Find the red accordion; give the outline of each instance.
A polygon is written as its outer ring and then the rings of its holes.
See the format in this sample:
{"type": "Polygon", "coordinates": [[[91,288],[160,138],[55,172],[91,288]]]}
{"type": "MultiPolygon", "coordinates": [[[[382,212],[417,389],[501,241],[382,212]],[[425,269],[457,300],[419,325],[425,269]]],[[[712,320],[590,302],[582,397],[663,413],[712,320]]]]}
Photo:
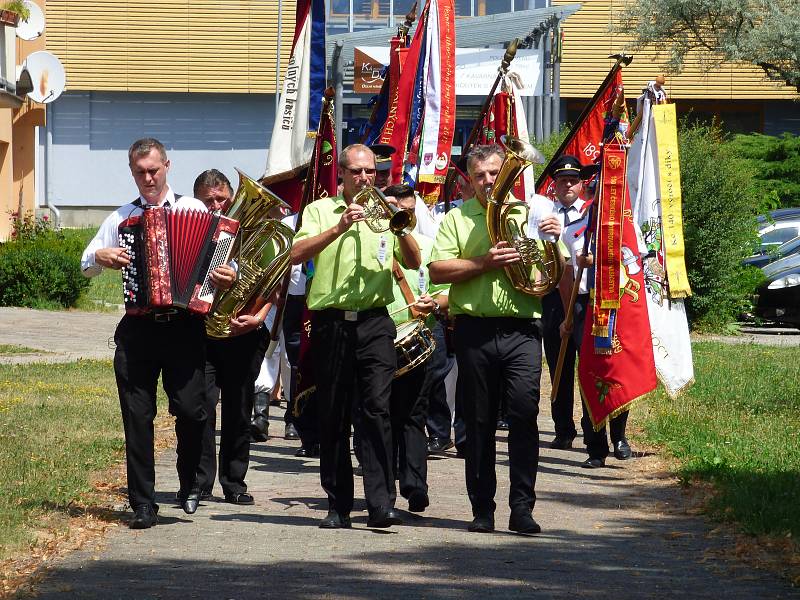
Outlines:
{"type": "Polygon", "coordinates": [[[216,290],[209,280],[210,274],[218,265],[228,263],[240,222],[211,212],[154,207],[145,209],[141,215],[131,217],[121,223],[118,230],[120,247],[125,248],[131,259],[130,264],[122,269],[124,302],[127,314],[142,314],[164,308],[182,308],[199,315],[206,315],[210,310],[216,290]]]}

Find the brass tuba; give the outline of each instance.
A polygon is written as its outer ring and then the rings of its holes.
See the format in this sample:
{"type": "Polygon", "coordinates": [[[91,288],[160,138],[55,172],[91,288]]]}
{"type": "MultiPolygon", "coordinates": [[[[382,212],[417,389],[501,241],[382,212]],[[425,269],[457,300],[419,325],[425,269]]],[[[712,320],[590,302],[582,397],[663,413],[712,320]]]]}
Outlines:
{"type": "Polygon", "coordinates": [[[543,296],[555,288],[560,280],[564,269],[564,259],[555,242],[534,239],[526,236],[521,230],[517,222],[508,215],[517,206],[524,208],[525,222],[527,222],[529,209],[525,201],[507,201],[517,179],[526,168],[535,163],[540,164],[544,162],[543,156],[529,143],[521,139],[510,136],[502,136],[501,142],[506,152],[506,156],[492,188],[488,193],[486,214],[488,231],[493,246],[500,241],[505,241],[519,252],[521,261],[506,267],[505,271],[515,289],[534,296],[543,296]]]}
{"type": "Polygon", "coordinates": [[[380,233],[389,230],[396,235],[403,236],[412,232],[416,224],[416,217],[413,211],[402,209],[390,203],[382,192],[377,187],[367,186],[358,192],[353,199],[354,203],[361,205],[364,209],[364,217],[367,225],[374,233],[380,233]]]}
{"type": "Polygon", "coordinates": [[[275,289],[289,267],[290,253],[294,232],[291,228],[271,216],[270,212],[277,207],[285,204],[281,199],[256,181],[237,169],[240,177],[240,182],[230,207],[226,212],[226,216],[238,220],[240,224],[234,247],[233,258],[238,265],[237,279],[230,289],[218,293],[206,321],[206,333],[214,338],[225,338],[230,336],[230,321],[255,302],[259,296],[267,296],[275,289]]]}

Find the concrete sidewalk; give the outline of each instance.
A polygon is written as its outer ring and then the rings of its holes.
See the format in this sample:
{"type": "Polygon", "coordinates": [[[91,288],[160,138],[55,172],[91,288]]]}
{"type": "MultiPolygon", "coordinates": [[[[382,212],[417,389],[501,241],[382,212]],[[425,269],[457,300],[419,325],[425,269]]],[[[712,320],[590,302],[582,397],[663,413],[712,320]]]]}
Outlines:
{"type": "MultiPolygon", "coordinates": [[[[711,534],[708,524],[688,514],[674,479],[664,475],[657,456],[641,456],[623,463],[610,458],[606,469],[586,470],[578,466],[585,456],[582,450],[554,451],[546,447],[554,434],[548,412],[548,381],[544,374],[541,408],[542,445],[535,514],[544,532],[531,538],[507,533],[508,458],[504,433],[497,436],[498,492],[495,534],[476,534],[465,531],[471,517],[464,484],[463,462],[453,456],[429,461],[431,507],[421,516],[405,513],[406,524],[387,530],[368,530],[363,501],[357,501],[352,530],[321,530],[316,526],[327,510],[318,475],[318,461],[294,458],[298,443],[276,438],[253,446],[248,482],[257,505],[239,508],[216,499],[202,504],[196,515],[184,515],[173,499],[178,486],[174,452],[166,451],[158,458],[156,487],[161,508],[158,527],[136,532],[123,525],[111,530],[104,540],[52,563],[37,586],[40,598],[135,599],[223,598],[502,598],[717,598],[734,599],[800,597],[788,583],[719,558],[731,542],[711,534]]],[[[45,360],[112,357],[109,340],[120,315],[0,309],[0,342],[52,351],[45,360]]],[[[273,408],[273,432],[283,431],[278,409],[273,408]]],[[[405,500],[398,499],[398,508],[406,509],[405,500]]],[[[361,494],[361,481],[356,481],[357,496],[361,494]]]]}
{"type": "MultiPolygon", "coordinates": [[[[267,444],[254,444],[248,481],[257,505],[241,508],[216,499],[203,503],[196,514],[188,517],[173,502],[177,483],[174,452],[163,452],[156,467],[160,522],[153,530],[132,531],[123,526],[113,529],[103,543],[68,556],[50,568],[38,588],[40,598],[130,599],[371,598],[680,598],[737,599],[798,597],[797,591],[775,577],[721,560],[726,541],[714,537],[701,519],[687,515],[673,480],[654,469],[658,458],[645,456],[623,463],[609,458],[607,469],[585,470],[578,466],[585,456],[581,450],[554,451],[544,446],[552,437],[551,421],[544,415],[540,420],[544,428],[535,515],[544,532],[531,538],[506,532],[508,472],[505,436],[498,436],[498,531],[492,535],[466,532],[471,517],[464,486],[463,461],[453,457],[428,461],[432,506],[421,516],[405,513],[406,524],[386,530],[368,530],[363,501],[357,501],[352,530],[321,530],[316,526],[328,509],[318,481],[318,461],[294,458],[297,443],[271,437],[267,444]]],[[[275,418],[272,431],[282,431],[282,423],[275,418]]],[[[398,499],[398,508],[406,509],[405,500],[398,499]]]]}

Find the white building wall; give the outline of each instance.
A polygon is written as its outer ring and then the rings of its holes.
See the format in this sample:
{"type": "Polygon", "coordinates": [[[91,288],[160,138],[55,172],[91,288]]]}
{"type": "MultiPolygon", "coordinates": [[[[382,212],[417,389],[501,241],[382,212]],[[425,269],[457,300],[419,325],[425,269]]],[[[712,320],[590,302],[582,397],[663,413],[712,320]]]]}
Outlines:
{"type": "MultiPolygon", "coordinates": [[[[46,198],[60,209],[87,209],[119,206],[136,198],[137,192],[128,167],[127,150],[132,142],[141,137],[156,137],[166,146],[171,163],[168,180],[176,193],[191,194],[193,181],[199,173],[208,168],[217,168],[228,176],[235,188],[239,182],[234,166],[254,177],[260,177],[264,171],[275,112],[274,95],[85,92],[67,92],[53,104],[48,126],[51,132],[52,146],[41,150],[49,162],[46,198]]],[[[42,144],[48,143],[44,134],[42,144]]]]}

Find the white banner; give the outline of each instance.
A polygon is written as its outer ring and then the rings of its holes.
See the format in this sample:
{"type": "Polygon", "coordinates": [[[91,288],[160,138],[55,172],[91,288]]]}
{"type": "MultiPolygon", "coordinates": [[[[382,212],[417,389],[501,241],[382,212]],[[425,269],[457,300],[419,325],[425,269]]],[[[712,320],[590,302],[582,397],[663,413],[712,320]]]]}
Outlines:
{"type": "MultiPolygon", "coordinates": [[[[455,78],[456,96],[487,96],[497,76],[498,68],[505,53],[505,49],[456,48],[456,69],[455,78]]],[[[543,83],[541,50],[519,49],[509,68],[509,74],[517,74],[523,86],[514,91],[521,96],[540,96],[543,92],[543,83]]],[[[357,50],[371,58],[374,64],[366,60],[362,69],[373,78],[382,66],[389,65],[389,47],[359,46],[357,50]]],[[[355,73],[355,78],[360,77],[359,73],[355,73]]]]}
{"type": "Polygon", "coordinates": [[[270,143],[270,149],[267,159],[266,176],[274,175],[292,170],[310,161],[314,144],[313,137],[307,136],[310,95],[310,54],[312,31],[312,20],[310,10],[307,19],[300,33],[287,67],[280,102],[280,109],[274,127],[270,143]]]}
{"type": "Polygon", "coordinates": [[[674,397],[694,382],[692,351],[685,307],[682,299],[670,299],[664,262],[663,229],[661,223],[661,196],[659,182],[657,155],[658,149],[649,100],[645,99],[642,105],[642,123],[630,150],[628,176],[635,225],[639,227],[648,256],[643,259],[645,288],[656,369],[659,378],[670,396],[674,397]]]}

